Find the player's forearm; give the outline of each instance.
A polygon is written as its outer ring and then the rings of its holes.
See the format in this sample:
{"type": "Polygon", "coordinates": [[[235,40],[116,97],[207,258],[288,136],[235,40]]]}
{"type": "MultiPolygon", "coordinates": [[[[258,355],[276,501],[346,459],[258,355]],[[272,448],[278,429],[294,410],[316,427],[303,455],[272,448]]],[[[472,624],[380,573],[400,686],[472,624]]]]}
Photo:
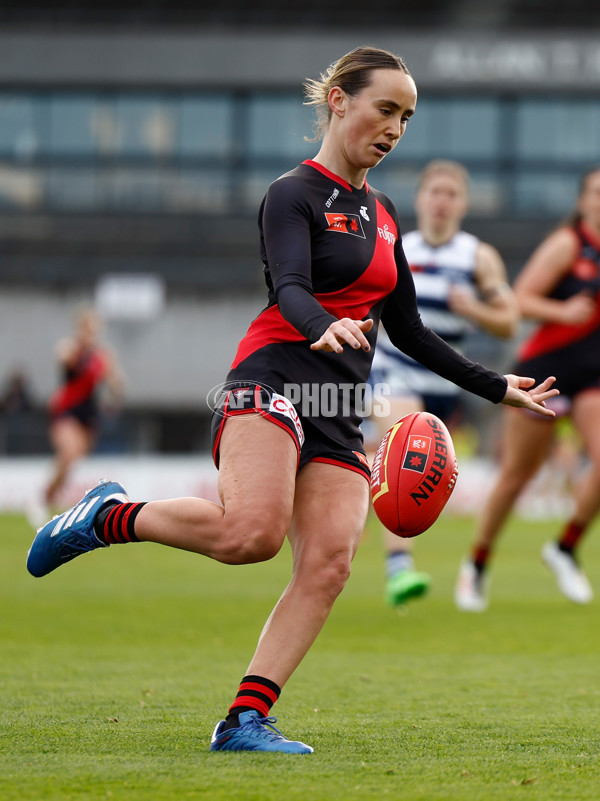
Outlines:
{"type": "Polygon", "coordinates": [[[511,338],[516,334],[519,320],[519,314],[517,308],[507,306],[500,308],[495,307],[487,303],[479,301],[474,301],[469,316],[471,320],[488,333],[499,338],[511,338]]]}

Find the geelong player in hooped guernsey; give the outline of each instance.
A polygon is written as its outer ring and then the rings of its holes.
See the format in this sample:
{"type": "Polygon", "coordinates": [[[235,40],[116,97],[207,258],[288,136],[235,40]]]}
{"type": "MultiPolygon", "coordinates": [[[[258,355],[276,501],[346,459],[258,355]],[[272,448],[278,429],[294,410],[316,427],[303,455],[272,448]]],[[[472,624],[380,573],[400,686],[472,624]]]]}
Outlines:
{"type": "MultiPolygon", "coordinates": [[[[471,329],[471,323],[467,318],[453,311],[449,305],[449,294],[451,287],[460,287],[471,293],[477,293],[476,268],[476,255],[481,241],[466,231],[458,231],[446,242],[438,246],[431,245],[420,230],[414,230],[403,236],[403,247],[414,281],[420,314],[424,324],[430,328],[457,350],[461,350],[466,336],[471,329]]],[[[388,377],[387,370],[391,371],[395,394],[445,397],[449,395],[458,397],[459,387],[429,370],[423,365],[394,347],[383,329],[379,334],[373,364],[375,379],[380,374],[388,377]]]]}
{"type": "MultiPolygon", "coordinates": [[[[508,338],[516,332],[519,316],[516,299],[508,284],[506,269],[499,253],[493,246],[462,230],[461,226],[469,206],[469,174],[458,162],[437,159],[428,163],[418,177],[414,204],[418,227],[403,236],[403,247],[413,277],[419,309],[423,323],[460,352],[468,332],[479,330],[496,337],[508,338]]],[[[373,388],[386,387],[389,394],[389,415],[371,415],[370,426],[379,438],[399,419],[415,411],[426,411],[441,418],[451,430],[456,420],[460,397],[458,385],[442,377],[395,346],[382,328],[379,333],[370,378],[373,388]]],[[[389,605],[396,606],[426,594],[431,582],[429,574],[416,569],[413,556],[413,540],[399,537],[383,528],[382,532],[385,552],[385,596],[389,605]]]]}

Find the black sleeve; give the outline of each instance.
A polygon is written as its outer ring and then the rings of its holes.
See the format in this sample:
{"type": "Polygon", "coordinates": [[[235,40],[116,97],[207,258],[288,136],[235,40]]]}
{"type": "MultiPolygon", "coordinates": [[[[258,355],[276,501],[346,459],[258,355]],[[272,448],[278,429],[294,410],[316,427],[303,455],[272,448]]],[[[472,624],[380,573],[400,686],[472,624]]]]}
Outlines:
{"type": "Polygon", "coordinates": [[[493,402],[498,403],[503,399],[506,392],[507,383],[504,377],[468,359],[456,351],[430,329],[424,325],[419,314],[413,279],[399,239],[396,245],[396,261],[398,269],[397,285],[386,301],[381,318],[392,343],[405,353],[436,373],[462,388],[493,402]]]}
{"type": "Polygon", "coordinates": [[[336,317],[327,312],[314,297],[311,276],[310,208],[298,191],[298,183],[290,179],[283,179],[273,183],[269,188],[262,210],[262,229],[267,261],[277,303],[283,317],[311,342],[318,340],[336,317]]]}

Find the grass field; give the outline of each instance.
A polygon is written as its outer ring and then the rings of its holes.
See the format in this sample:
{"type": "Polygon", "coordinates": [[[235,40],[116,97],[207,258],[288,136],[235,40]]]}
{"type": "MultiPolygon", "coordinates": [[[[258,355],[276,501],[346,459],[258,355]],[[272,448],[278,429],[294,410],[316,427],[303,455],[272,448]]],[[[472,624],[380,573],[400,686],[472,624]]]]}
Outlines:
{"type": "MultiPolygon", "coordinates": [[[[600,602],[579,608],[563,600],[539,559],[539,547],[558,524],[511,521],[495,562],[490,610],[483,615],[463,615],[454,609],[452,591],[457,566],[472,533],[472,520],[444,519],[418,540],[418,565],[434,575],[432,594],[400,613],[383,606],[382,557],[378,536],[368,533],[357,557],[353,576],[315,647],[285,689],[275,711],[284,734],[314,745],[313,756],[210,753],[207,746],[212,728],[230,702],[245,669],[261,626],[289,575],[288,549],[268,564],[234,568],[154,545],[119,546],[82,558],[43,579],[33,579],[25,572],[25,557],[32,535],[22,517],[0,517],[1,663],[0,800],[115,799],[147,801],[162,799],[350,800],[373,799],[480,801],[519,799],[582,801],[600,798],[600,602]]],[[[600,591],[600,538],[596,529],[582,549],[591,581],[600,591]]]]}

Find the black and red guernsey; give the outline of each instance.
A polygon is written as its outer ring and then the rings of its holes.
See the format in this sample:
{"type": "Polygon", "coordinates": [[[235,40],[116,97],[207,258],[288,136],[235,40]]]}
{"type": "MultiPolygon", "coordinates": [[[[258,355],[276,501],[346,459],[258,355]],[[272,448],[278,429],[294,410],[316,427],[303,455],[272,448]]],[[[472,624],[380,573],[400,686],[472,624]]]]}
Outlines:
{"type": "Polygon", "coordinates": [[[368,380],[379,320],[383,321],[392,342],[401,350],[459,386],[493,402],[500,402],[506,391],[506,379],[461,356],[423,324],[418,312],[413,281],[402,247],[396,210],[389,198],[366,184],[362,189],[355,188],[314,161],[306,161],[271,184],[259,211],[261,253],[268,292],[268,305],[251,324],[238,349],[227,381],[258,382],[284,394],[285,384],[304,385],[314,399],[314,385],[333,384],[339,388],[339,409],[345,411],[333,417],[320,413],[318,404],[298,405],[297,412],[330,438],[342,444],[360,435],[360,402],[354,403],[355,387],[364,385],[368,380]],[[369,352],[346,345],[342,354],[310,350],[310,344],[318,340],[332,322],[345,317],[358,320],[373,319],[375,325],[366,336],[372,348],[369,352]],[[348,385],[353,386],[348,404],[348,385]]]}
{"type": "Polygon", "coordinates": [[[582,324],[568,324],[549,322],[542,323],[522,345],[518,354],[519,361],[515,369],[524,375],[529,375],[539,380],[541,376],[552,375],[556,376],[556,385],[562,396],[572,397],[585,389],[600,388],[600,238],[588,227],[581,223],[570,229],[577,243],[577,250],[573,263],[568,271],[553,290],[550,297],[563,301],[583,292],[594,298],[596,305],[595,312],[582,324]]]}
{"type": "Polygon", "coordinates": [[[80,347],[72,365],[63,369],[62,385],[52,396],[49,402],[50,415],[54,419],[66,415],[76,416],[85,426],[92,426],[95,422],[97,414],[97,405],[96,392],[100,383],[106,377],[107,365],[106,355],[103,350],[99,348],[88,349],[80,347]]]}

